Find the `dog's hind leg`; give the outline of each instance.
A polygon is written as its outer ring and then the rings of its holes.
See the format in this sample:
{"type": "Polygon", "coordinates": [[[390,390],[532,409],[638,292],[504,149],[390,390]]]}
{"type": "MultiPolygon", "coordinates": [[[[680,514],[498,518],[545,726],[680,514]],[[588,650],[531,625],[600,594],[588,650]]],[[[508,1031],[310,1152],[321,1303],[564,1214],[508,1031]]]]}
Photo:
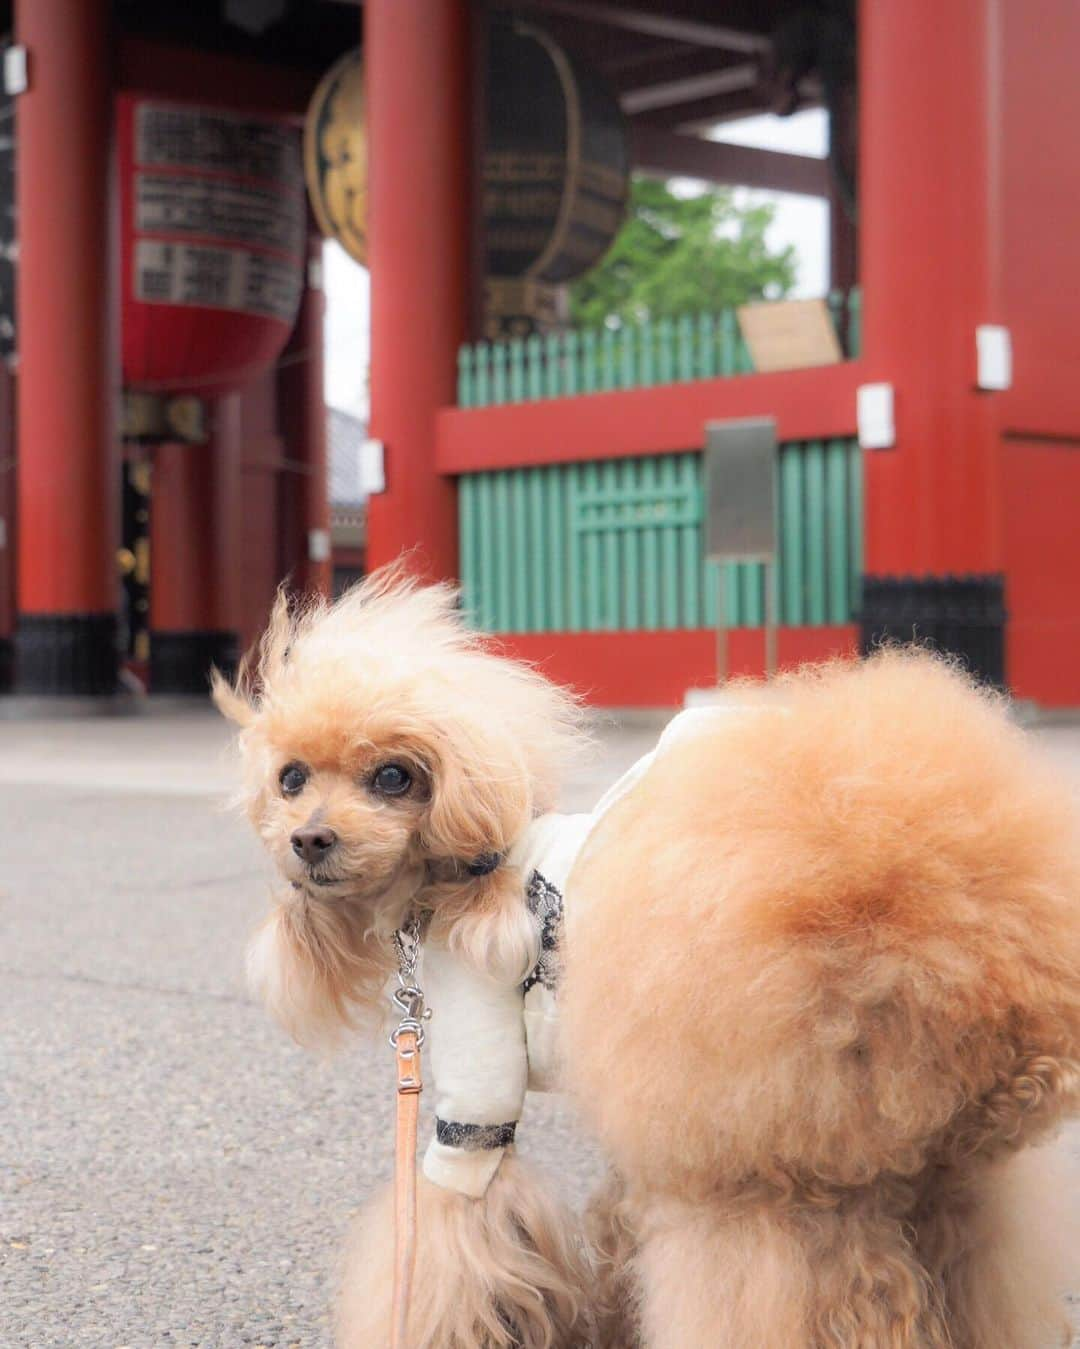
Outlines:
{"type": "Polygon", "coordinates": [[[639,1222],[640,1248],[634,1264],[639,1289],[643,1343],[649,1349],[809,1349],[808,1329],[814,1279],[804,1250],[790,1232],[763,1213],[732,1215],[707,1204],[697,1206],[671,1199],[660,1199],[643,1209],[639,1222]]]}
{"type": "Polygon", "coordinates": [[[640,1251],[634,1263],[640,1290],[643,1340],[648,1349],[871,1349],[953,1349],[931,1286],[897,1223],[850,1211],[755,1206],[728,1210],[716,1203],[699,1205],[663,1198],[645,1209],[639,1223],[640,1251]]]}
{"type": "Polygon", "coordinates": [[[584,1216],[585,1232],[595,1277],[593,1300],[596,1318],[596,1349],[640,1349],[641,1343],[638,1321],[638,1300],[633,1263],[638,1250],[633,1205],[619,1176],[612,1172],[604,1184],[591,1196],[584,1216]]]}

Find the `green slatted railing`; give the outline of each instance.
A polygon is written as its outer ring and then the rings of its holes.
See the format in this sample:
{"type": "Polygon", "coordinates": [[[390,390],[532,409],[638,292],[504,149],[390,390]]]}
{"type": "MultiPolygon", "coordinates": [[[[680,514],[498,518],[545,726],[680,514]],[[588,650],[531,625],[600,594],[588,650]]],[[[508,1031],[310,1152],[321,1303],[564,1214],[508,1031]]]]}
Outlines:
{"type": "MultiPolygon", "coordinates": [[[[590,631],[711,627],[718,621],[719,585],[724,584],[724,620],[731,626],[760,626],[764,620],[764,568],[759,564],[713,565],[704,560],[702,537],[703,496],[701,455],[687,453],[473,473],[460,477],[459,517],[463,598],[473,623],[494,632],[590,631]]],[[[780,548],[777,581],[779,621],[785,626],[848,624],[858,604],[857,586],[862,566],[862,490],[860,453],[854,440],[841,439],[784,444],[779,453],[780,548]]]]}
{"type": "MultiPolygon", "coordinates": [[[[754,369],[733,309],[718,313],[628,325],[618,330],[574,331],[499,342],[466,345],[460,348],[458,362],[458,406],[474,408],[748,373],[754,369]]],[[[847,294],[834,293],[827,298],[844,352],[850,357],[860,354],[861,304],[858,289],[847,294]]]]}

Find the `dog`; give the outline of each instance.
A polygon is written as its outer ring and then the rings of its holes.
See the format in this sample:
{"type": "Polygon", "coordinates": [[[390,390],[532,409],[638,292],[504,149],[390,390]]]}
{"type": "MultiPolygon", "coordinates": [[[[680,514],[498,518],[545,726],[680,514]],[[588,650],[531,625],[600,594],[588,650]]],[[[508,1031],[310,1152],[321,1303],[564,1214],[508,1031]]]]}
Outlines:
{"type": "MultiPolygon", "coordinates": [[[[421,932],[438,1119],[419,1181],[419,1264],[408,1341],[417,1349],[1042,1349],[1067,1342],[1061,1297],[1076,1269],[1069,1180],[1051,1134],[1080,1104],[1080,844],[1071,800],[994,695],[930,653],[902,648],[728,689],[719,707],[677,717],[656,747],[585,816],[553,814],[562,774],[587,744],[579,701],[465,626],[449,586],[422,587],[391,568],[330,603],[276,604],[256,660],[213,690],[219,708],[239,726],[247,809],[282,878],[282,893],[248,951],[250,981],[297,1040],[320,1044],[379,1020],[397,963],[393,935],[415,921],[421,932]],[[612,1164],[612,1176],[582,1219],[561,1207],[513,1151],[514,1131],[527,1088],[572,1090],[612,1164]]],[[[388,1345],[394,1216],[388,1194],[362,1212],[350,1243],[336,1321],[340,1349],[388,1345]]]]}

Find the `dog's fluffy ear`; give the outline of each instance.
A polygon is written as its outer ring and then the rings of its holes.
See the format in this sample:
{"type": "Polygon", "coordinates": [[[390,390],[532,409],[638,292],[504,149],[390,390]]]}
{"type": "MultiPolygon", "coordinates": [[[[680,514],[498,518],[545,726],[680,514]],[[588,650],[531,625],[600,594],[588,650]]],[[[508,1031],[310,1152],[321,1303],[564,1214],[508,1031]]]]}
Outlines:
{"type": "Polygon", "coordinates": [[[529,822],[532,805],[529,770],[508,738],[489,736],[474,728],[455,726],[441,728],[439,738],[433,749],[431,799],[423,829],[422,842],[429,855],[438,859],[453,859],[468,863],[488,854],[505,854],[529,822]]]}
{"type": "Polygon", "coordinates": [[[366,919],[350,904],[321,904],[299,896],[280,903],[252,938],[247,955],[248,985],[265,1003],[273,1016],[300,1044],[331,1047],[365,1015],[377,1019],[383,986],[395,967],[390,945],[367,925],[366,919]]]}
{"type": "Polygon", "coordinates": [[[431,933],[470,964],[497,980],[512,984],[521,982],[535,965],[539,955],[539,936],[536,925],[523,900],[523,878],[517,869],[504,862],[497,870],[486,876],[468,879],[432,892],[434,901],[431,933]]]}
{"type": "Polygon", "coordinates": [[[431,801],[420,839],[427,855],[435,861],[456,863],[462,873],[456,882],[445,885],[435,898],[433,928],[466,960],[497,978],[516,981],[525,977],[537,958],[537,931],[522,901],[522,877],[504,858],[529,823],[533,810],[529,769],[509,736],[486,736],[480,728],[461,725],[444,729],[433,755],[431,801]],[[469,875],[468,866],[478,859],[494,855],[503,860],[487,875],[469,875]]]}
{"type": "Polygon", "coordinates": [[[246,690],[245,667],[242,663],[235,684],[231,683],[221,671],[215,667],[211,669],[211,695],[213,703],[225,718],[241,728],[245,728],[251,724],[255,715],[255,707],[246,690]]]}

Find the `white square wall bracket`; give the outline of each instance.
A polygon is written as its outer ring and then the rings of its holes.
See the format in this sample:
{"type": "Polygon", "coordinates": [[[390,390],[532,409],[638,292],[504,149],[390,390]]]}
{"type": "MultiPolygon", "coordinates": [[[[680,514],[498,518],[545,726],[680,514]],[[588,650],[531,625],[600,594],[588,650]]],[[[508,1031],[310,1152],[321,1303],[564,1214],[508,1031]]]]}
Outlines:
{"type": "Polygon", "coordinates": [[[3,52],[3,82],[4,92],[8,95],[14,97],[26,92],[29,86],[28,57],[28,49],[22,45],[11,45],[3,52]]]}
{"type": "Polygon", "coordinates": [[[384,443],[379,439],[369,438],[361,443],[359,461],[359,483],[362,496],[382,493],[386,488],[384,443]]]}
{"type": "Polygon", "coordinates": [[[867,450],[889,449],[895,446],[896,439],[894,409],[894,388],[889,382],[860,385],[857,390],[857,434],[860,447],[867,450]]]}
{"type": "Polygon", "coordinates": [[[1008,328],[1001,325],[979,325],[976,329],[977,367],[977,385],[980,389],[997,391],[1010,389],[1012,382],[1012,361],[1011,336],[1008,328]]]}
{"type": "Polygon", "coordinates": [[[308,559],[315,563],[323,563],[329,561],[332,556],[331,534],[329,530],[321,528],[313,528],[308,531],[308,559]]]}

